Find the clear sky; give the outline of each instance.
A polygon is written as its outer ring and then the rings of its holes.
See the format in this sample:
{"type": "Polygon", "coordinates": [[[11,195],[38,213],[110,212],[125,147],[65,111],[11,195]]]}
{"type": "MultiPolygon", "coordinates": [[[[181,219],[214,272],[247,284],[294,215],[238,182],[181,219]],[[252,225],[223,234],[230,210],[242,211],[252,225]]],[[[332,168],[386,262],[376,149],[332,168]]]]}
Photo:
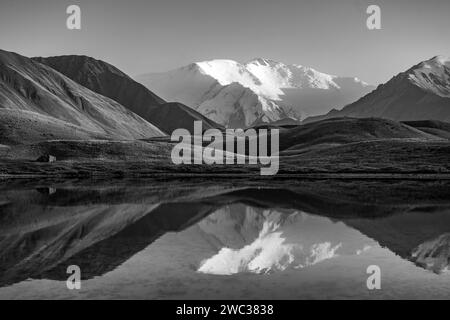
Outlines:
{"type": "Polygon", "coordinates": [[[450,55],[450,0],[227,0],[34,0],[0,0],[0,48],[29,56],[43,56],[67,54],[84,54],[109,62],[131,75],[169,70],[192,62],[220,58],[232,59],[243,62],[259,57],[310,66],[323,72],[345,76],[356,76],[374,85],[386,81],[396,74],[423,60],[439,54],[450,55]],[[66,7],[71,4],[79,4],[82,12],[82,30],[76,31],[66,29],[66,7]],[[382,30],[369,31],[366,27],[366,9],[369,4],[376,4],[381,7],[382,19],[382,30]]]}

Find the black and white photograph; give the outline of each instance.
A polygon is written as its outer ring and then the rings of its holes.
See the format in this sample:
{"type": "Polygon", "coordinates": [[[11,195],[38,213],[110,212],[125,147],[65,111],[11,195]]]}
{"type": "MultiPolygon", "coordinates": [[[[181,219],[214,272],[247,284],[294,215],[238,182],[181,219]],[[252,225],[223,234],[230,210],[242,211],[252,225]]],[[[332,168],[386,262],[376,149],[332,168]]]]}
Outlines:
{"type": "Polygon", "coordinates": [[[450,298],[450,0],[68,0],[0,0],[0,300],[139,300],[175,302],[163,312],[176,317],[205,318],[259,315],[276,317],[283,309],[276,301],[335,300],[446,300],[450,298]]]}

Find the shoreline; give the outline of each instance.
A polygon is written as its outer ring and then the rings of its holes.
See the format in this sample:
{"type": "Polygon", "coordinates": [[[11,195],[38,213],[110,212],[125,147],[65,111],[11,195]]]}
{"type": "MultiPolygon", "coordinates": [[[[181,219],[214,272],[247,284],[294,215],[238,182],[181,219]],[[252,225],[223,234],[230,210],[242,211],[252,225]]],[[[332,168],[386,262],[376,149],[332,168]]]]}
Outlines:
{"type": "Polygon", "coordinates": [[[450,173],[434,174],[436,173],[344,173],[283,173],[272,176],[262,176],[256,174],[240,173],[242,174],[232,173],[163,173],[159,172],[151,173],[147,172],[143,174],[123,174],[117,175],[96,173],[91,175],[55,174],[0,174],[0,183],[6,180],[15,180],[38,179],[46,178],[63,179],[70,179],[77,178],[81,180],[87,179],[104,178],[109,178],[121,180],[129,178],[138,179],[169,178],[167,179],[188,178],[198,179],[211,178],[219,178],[227,180],[241,179],[262,180],[289,180],[298,178],[324,180],[328,179],[343,180],[450,180],[450,173]]]}

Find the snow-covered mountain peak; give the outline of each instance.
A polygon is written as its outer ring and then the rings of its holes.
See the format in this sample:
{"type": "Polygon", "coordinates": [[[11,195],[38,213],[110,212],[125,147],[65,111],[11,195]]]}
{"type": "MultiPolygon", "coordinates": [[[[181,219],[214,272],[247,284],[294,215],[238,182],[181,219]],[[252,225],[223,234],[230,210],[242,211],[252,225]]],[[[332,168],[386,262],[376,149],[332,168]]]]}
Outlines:
{"type": "Polygon", "coordinates": [[[174,70],[164,73],[142,75],[137,80],[168,101],[178,101],[192,107],[204,115],[225,126],[250,126],[257,119],[267,119],[267,121],[277,121],[285,117],[300,120],[308,116],[322,114],[334,108],[343,106],[370,92],[373,88],[356,78],[338,76],[327,74],[305,66],[288,64],[264,58],[257,58],[245,63],[227,59],[217,59],[199,62],[174,70]]]}
{"type": "Polygon", "coordinates": [[[435,62],[443,65],[450,66],[450,56],[438,55],[431,59],[431,60],[435,61],[435,62]]]}
{"type": "Polygon", "coordinates": [[[442,97],[450,97],[450,58],[443,56],[436,56],[419,64],[411,69],[409,73],[409,78],[414,84],[423,89],[442,97]]]}
{"type": "MultiPolygon", "coordinates": [[[[365,118],[372,117],[384,118],[396,121],[406,121],[429,120],[449,121],[450,117],[450,58],[442,56],[437,56],[430,59],[423,61],[400,73],[384,84],[379,86],[369,94],[340,110],[333,110],[324,116],[312,117],[305,122],[309,122],[332,118],[343,117],[365,118]]],[[[354,81],[350,79],[349,86],[353,85],[354,81]]]]}
{"type": "Polygon", "coordinates": [[[280,63],[271,59],[263,58],[259,57],[261,58],[255,58],[244,64],[247,65],[254,64],[266,66],[271,66],[279,64],[280,63]]]}
{"type": "Polygon", "coordinates": [[[351,80],[352,78],[355,82],[359,83],[364,86],[370,86],[370,84],[362,80],[357,77],[351,77],[351,80]]]}
{"type": "Polygon", "coordinates": [[[444,67],[450,67],[450,57],[448,56],[439,55],[427,60],[422,62],[418,65],[416,69],[424,71],[429,71],[438,72],[444,67]]]}
{"type": "Polygon", "coordinates": [[[247,70],[245,66],[235,61],[231,60],[221,59],[206,61],[196,63],[200,70],[203,74],[208,75],[214,78],[222,85],[228,85],[234,82],[240,83],[244,86],[249,88],[253,88],[261,85],[261,83],[258,78],[257,78],[247,70]]]}
{"type": "MultiPolygon", "coordinates": [[[[234,82],[239,83],[245,87],[252,89],[255,93],[266,95],[266,98],[279,99],[283,92],[279,89],[302,88],[331,89],[340,89],[340,86],[333,80],[341,78],[336,76],[320,72],[312,68],[299,65],[289,65],[269,59],[257,58],[247,63],[242,64],[233,60],[219,59],[200,62],[196,63],[201,73],[211,76],[215,79],[222,85],[228,85],[234,82]]],[[[355,77],[355,81],[359,81],[355,77]]]]}

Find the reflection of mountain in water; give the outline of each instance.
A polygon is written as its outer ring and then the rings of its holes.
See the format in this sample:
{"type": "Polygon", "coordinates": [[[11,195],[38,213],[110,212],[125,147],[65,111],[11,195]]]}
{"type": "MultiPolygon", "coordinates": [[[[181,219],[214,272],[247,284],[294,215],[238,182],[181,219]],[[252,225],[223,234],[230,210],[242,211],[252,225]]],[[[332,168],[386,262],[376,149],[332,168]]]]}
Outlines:
{"type": "Polygon", "coordinates": [[[218,253],[203,262],[199,268],[199,272],[224,275],[245,272],[266,273],[284,270],[289,267],[298,268],[307,267],[339,255],[357,254],[373,242],[341,222],[334,222],[327,218],[294,211],[283,212],[271,209],[262,210],[244,206],[238,217],[235,213],[240,205],[221,209],[201,221],[197,226],[218,244],[218,253]]]}
{"type": "Polygon", "coordinates": [[[356,219],[349,219],[345,221],[347,225],[360,231],[369,237],[376,240],[380,245],[388,248],[401,257],[412,261],[419,266],[433,271],[439,273],[447,268],[450,263],[448,259],[450,246],[449,247],[448,235],[450,228],[450,210],[447,208],[441,208],[437,210],[433,207],[417,209],[413,209],[406,213],[388,216],[381,219],[367,220],[358,218],[356,219]]]}
{"type": "Polygon", "coordinates": [[[167,232],[177,232],[190,227],[196,228],[201,237],[215,253],[203,257],[198,262],[199,272],[226,274],[244,271],[257,272],[271,272],[291,267],[305,267],[339,255],[358,254],[373,243],[364,234],[406,259],[411,260],[422,266],[430,266],[430,258],[436,258],[432,268],[445,269],[448,264],[445,259],[449,243],[443,235],[450,232],[450,201],[447,192],[450,182],[376,182],[302,181],[282,182],[283,190],[273,181],[269,187],[263,182],[240,181],[219,183],[200,181],[194,182],[172,181],[168,183],[152,181],[148,184],[101,186],[78,185],[72,186],[52,184],[48,190],[40,184],[28,186],[3,186],[0,195],[0,285],[7,285],[30,278],[43,278],[65,280],[67,265],[79,264],[84,279],[102,275],[114,269],[151,244],[167,232]]]}
{"type": "Polygon", "coordinates": [[[412,255],[412,260],[417,264],[436,273],[447,272],[449,271],[450,259],[450,233],[447,233],[440,236],[435,239],[430,240],[423,243],[413,250],[412,255]]]}

